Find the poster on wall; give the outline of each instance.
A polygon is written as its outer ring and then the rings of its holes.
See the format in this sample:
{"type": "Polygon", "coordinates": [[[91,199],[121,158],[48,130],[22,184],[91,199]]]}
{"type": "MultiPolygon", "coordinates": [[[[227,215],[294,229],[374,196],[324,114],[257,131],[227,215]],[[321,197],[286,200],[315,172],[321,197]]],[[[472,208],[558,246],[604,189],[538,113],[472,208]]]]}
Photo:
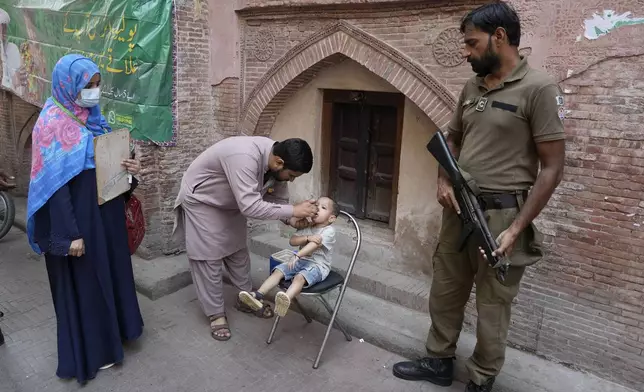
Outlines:
{"type": "Polygon", "coordinates": [[[112,129],[127,128],[135,140],[164,145],[173,144],[172,90],[173,83],[172,38],[172,0],[0,0],[0,61],[2,65],[2,75],[1,88],[11,91],[26,101],[41,107],[51,93],[51,73],[58,59],[68,53],[77,53],[91,58],[101,69],[101,108],[112,129]]]}

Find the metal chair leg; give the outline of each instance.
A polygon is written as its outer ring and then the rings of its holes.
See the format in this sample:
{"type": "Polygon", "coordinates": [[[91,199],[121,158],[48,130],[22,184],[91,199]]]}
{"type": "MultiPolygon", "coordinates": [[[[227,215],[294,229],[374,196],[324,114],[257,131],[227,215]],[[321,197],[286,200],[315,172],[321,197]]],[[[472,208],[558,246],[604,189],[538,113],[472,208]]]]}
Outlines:
{"type": "Polygon", "coordinates": [[[332,328],[334,324],[343,332],[347,341],[351,341],[353,339],[351,337],[346,331],[338,322],[336,318],[342,298],[344,294],[344,290],[341,290],[340,295],[337,300],[335,309],[330,306],[323,296],[318,296],[324,306],[331,315],[331,318],[327,327],[323,341],[317,356],[315,360],[313,365],[313,369],[318,369],[320,360],[325,347],[332,328]]]}
{"type": "Polygon", "coordinates": [[[307,311],[305,310],[297,299],[298,298],[295,298],[294,297],[293,302],[300,312],[304,317],[306,319],[307,323],[312,323],[313,320],[312,319],[309,315],[307,311]]]}
{"type": "Polygon", "coordinates": [[[275,315],[275,319],[269,336],[266,343],[269,344],[271,344],[277,327],[281,316],[275,315]]]}
{"type": "MultiPolygon", "coordinates": [[[[343,333],[347,341],[352,341],[352,337],[351,336],[339,320],[336,318],[334,321],[335,326],[337,326],[339,330],[343,333]]],[[[330,315],[333,315],[334,311],[333,309],[323,296],[318,297],[324,306],[326,308],[330,315]]]]}
{"type": "MultiPolygon", "coordinates": [[[[1,329],[0,330],[0,346],[4,345],[5,341],[4,336],[1,329]]],[[[0,317],[3,317],[4,315],[0,310],[0,317]]]]}
{"type": "Polygon", "coordinates": [[[326,329],[325,336],[321,345],[319,351],[315,360],[313,364],[313,369],[318,369],[320,360],[325,347],[327,342],[330,331],[332,328],[332,323],[329,323],[326,329]]]}

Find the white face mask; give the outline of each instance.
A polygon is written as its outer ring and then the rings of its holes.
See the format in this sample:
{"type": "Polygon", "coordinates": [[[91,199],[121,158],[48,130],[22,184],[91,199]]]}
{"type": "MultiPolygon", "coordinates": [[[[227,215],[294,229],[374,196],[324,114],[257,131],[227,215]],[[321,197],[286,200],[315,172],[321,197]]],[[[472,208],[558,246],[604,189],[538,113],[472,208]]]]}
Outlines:
{"type": "Polygon", "coordinates": [[[81,89],[80,97],[76,100],[76,104],[82,107],[88,108],[93,107],[99,104],[99,100],[101,95],[100,86],[95,88],[87,89],[81,89]]]}

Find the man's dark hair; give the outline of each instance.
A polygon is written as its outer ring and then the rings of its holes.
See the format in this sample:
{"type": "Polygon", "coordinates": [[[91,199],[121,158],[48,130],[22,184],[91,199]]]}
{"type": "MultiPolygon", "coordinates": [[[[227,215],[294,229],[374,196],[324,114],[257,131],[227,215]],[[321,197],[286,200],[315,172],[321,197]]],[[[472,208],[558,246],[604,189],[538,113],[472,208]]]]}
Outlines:
{"type": "Polygon", "coordinates": [[[275,143],[272,151],[274,155],[280,157],[284,162],[284,169],[286,169],[302,173],[309,173],[312,168],[313,160],[313,156],[312,151],[309,145],[305,140],[298,138],[291,138],[283,141],[275,143]]]}
{"type": "Polygon", "coordinates": [[[460,27],[461,33],[464,33],[467,27],[472,26],[488,34],[492,35],[500,27],[506,31],[510,46],[519,46],[521,34],[520,20],[518,15],[512,7],[503,1],[496,1],[496,2],[478,7],[467,14],[463,19],[460,27]]]}

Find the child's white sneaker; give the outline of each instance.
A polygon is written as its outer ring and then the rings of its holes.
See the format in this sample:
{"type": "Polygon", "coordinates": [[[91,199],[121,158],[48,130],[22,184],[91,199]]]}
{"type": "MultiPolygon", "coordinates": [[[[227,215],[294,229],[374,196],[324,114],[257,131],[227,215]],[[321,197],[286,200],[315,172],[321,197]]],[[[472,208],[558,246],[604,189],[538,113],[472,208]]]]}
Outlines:
{"type": "Polygon", "coordinates": [[[291,300],[285,292],[278,292],[275,297],[275,312],[279,317],[284,317],[288,311],[290,307],[291,300]]]}
{"type": "Polygon", "coordinates": [[[239,300],[254,311],[257,311],[263,308],[263,303],[252,294],[254,293],[250,293],[246,291],[241,291],[239,294],[239,300]]]}

